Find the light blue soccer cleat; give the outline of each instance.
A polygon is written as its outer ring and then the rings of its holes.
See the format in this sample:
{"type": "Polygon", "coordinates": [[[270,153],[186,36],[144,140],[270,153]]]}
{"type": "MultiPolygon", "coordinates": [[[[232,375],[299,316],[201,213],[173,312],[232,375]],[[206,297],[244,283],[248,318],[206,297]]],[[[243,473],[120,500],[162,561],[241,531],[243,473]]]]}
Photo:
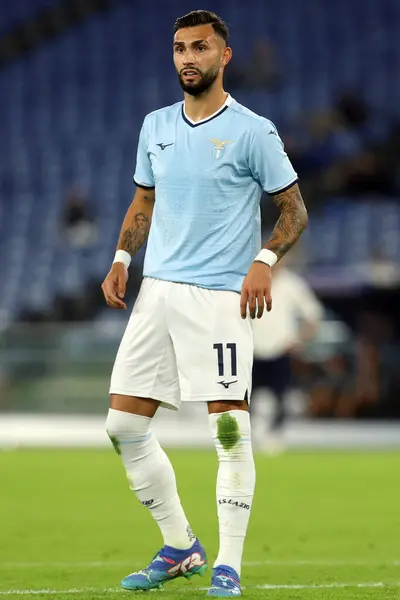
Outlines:
{"type": "Polygon", "coordinates": [[[180,577],[190,578],[194,575],[203,575],[207,568],[207,559],[205,551],[197,539],[192,547],[186,550],[179,550],[165,545],[155,556],[149,565],[143,570],[130,574],[121,581],[121,585],[124,589],[133,591],[138,590],[148,590],[156,588],[162,588],[164,583],[180,577]]]}
{"type": "Polygon", "coordinates": [[[231,567],[224,565],[219,565],[213,568],[211,586],[207,592],[207,596],[222,597],[238,597],[242,595],[240,583],[240,579],[236,571],[231,567]]]}

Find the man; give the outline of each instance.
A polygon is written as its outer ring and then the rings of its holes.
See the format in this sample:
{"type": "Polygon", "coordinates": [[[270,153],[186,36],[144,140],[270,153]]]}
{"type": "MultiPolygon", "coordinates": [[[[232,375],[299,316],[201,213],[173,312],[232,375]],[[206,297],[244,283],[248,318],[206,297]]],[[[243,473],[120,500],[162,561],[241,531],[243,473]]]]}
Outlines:
{"type": "Polygon", "coordinates": [[[207,565],[206,553],[189,526],[178,496],[173,468],[151,431],[151,420],[160,405],[178,410],[180,401],[202,401],[208,404],[209,420],[219,459],[217,494],[220,537],[219,553],[213,571],[209,596],[240,596],[240,566],[255,484],[248,404],[250,395],[253,346],[250,318],[261,317],[265,305],[271,309],[271,267],[295,242],[307,224],[307,214],[297,184],[297,179],[273,124],[235,102],[223,89],[223,72],[231,57],[226,24],[217,16],[207,11],[194,11],[175,21],[173,45],[174,62],[184,94],[184,101],[147,115],[140,134],[135,175],[136,194],[123,222],[114,263],[102,286],[107,303],[114,308],[127,309],[123,300],[129,262],[148,237],[143,283],[115,360],[110,389],[111,405],[106,424],[107,432],[123,461],[131,487],[143,505],[149,507],[160,528],[165,544],[146,568],[123,579],[122,587],[133,590],[156,588],[177,577],[203,573],[207,565]],[[263,188],[273,195],[282,213],[270,240],[261,252],[259,200],[263,188]]]}
{"type": "Polygon", "coordinates": [[[274,299],[273,309],[268,313],[264,314],[262,319],[255,321],[253,326],[254,340],[253,392],[258,388],[267,388],[271,390],[276,402],[276,410],[272,423],[271,431],[263,444],[265,450],[273,454],[281,452],[284,448],[282,432],[285,418],[284,402],[286,393],[290,387],[291,381],[291,355],[300,349],[316,335],[323,313],[323,307],[305,280],[286,267],[286,260],[282,260],[274,268],[274,276],[272,284],[272,291],[274,299]]]}

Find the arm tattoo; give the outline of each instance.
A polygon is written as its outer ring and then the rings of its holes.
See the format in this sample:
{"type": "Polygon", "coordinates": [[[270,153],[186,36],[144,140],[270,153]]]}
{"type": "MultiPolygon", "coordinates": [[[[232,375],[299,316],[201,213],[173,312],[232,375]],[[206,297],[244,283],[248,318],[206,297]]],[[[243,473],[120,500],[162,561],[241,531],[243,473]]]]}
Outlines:
{"type": "Polygon", "coordinates": [[[296,242],[307,225],[308,221],[308,215],[298,185],[296,184],[287,190],[274,196],[274,200],[280,211],[280,216],[274,227],[271,237],[266,246],[266,248],[274,252],[278,257],[278,259],[282,258],[296,242]]]}
{"type": "Polygon", "coordinates": [[[122,235],[120,246],[120,248],[128,252],[133,255],[139,250],[145,241],[148,235],[150,227],[150,222],[148,217],[143,213],[134,213],[133,221],[133,225],[125,230],[122,235]]]}

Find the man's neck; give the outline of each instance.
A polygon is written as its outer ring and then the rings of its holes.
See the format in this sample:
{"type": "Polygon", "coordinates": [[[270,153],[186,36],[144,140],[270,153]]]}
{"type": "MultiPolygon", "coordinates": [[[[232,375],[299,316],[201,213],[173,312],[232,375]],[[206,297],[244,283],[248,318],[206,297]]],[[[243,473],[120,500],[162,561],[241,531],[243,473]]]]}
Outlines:
{"type": "Polygon", "coordinates": [[[198,96],[192,96],[189,94],[185,93],[184,103],[186,116],[194,122],[200,121],[207,118],[217,112],[225,103],[228,95],[222,88],[214,90],[208,90],[204,93],[198,96]]]}

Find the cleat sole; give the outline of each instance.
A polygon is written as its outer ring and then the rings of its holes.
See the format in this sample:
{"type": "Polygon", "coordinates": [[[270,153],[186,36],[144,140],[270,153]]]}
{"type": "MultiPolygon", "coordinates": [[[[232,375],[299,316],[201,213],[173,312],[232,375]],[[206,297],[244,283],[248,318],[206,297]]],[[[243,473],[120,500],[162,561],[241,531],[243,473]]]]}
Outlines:
{"type": "Polygon", "coordinates": [[[203,576],[207,570],[208,568],[208,564],[206,563],[203,565],[202,565],[197,573],[199,576],[203,576]]]}
{"type": "MultiPolygon", "coordinates": [[[[129,586],[122,583],[120,584],[123,589],[129,591],[147,591],[159,589],[159,590],[163,590],[163,585],[179,578],[179,576],[173,577],[162,582],[156,585],[148,587],[139,587],[129,586]]],[[[207,570],[209,564],[205,563],[205,564],[183,575],[184,578],[188,580],[192,578],[194,575],[203,576],[207,570]]]]}
{"type": "Polygon", "coordinates": [[[121,586],[122,589],[126,591],[137,592],[145,592],[155,590],[162,590],[163,588],[162,584],[157,586],[149,587],[150,588],[133,587],[129,587],[121,586]]]}
{"type": "Polygon", "coordinates": [[[237,594],[232,594],[222,589],[211,589],[207,592],[206,596],[211,597],[235,597],[237,598],[242,596],[242,594],[241,593],[237,594]]]}
{"type": "Polygon", "coordinates": [[[184,577],[187,579],[191,579],[194,575],[203,576],[205,573],[208,567],[208,565],[207,563],[203,565],[195,570],[193,570],[184,574],[184,577]]]}
{"type": "Polygon", "coordinates": [[[162,583],[149,587],[140,587],[128,586],[122,583],[120,585],[124,590],[129,591],[147,591],[159,589],[159,590],[163,589],[163,585],[162,583]]]}

